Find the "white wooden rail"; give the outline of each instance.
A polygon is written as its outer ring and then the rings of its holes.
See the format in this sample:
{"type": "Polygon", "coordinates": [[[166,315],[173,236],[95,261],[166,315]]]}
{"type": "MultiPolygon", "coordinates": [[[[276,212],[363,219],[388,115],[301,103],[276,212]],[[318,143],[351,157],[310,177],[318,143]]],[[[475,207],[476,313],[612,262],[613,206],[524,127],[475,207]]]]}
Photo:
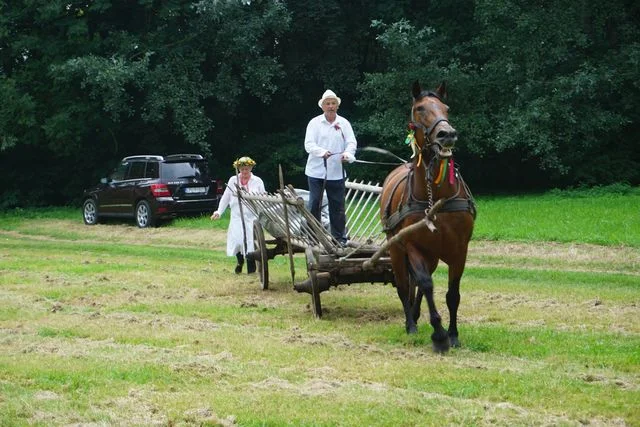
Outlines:
{"type": "MultiPolygon", "coordinates": [[[[289,186],[274,193],[265,193],[259,194],[242,191],[240,197],[245,207],[254,213],[265,230],[275,238],[287,239],[287,225],[290,232],[290,243],[301,248],[312,248],[325,253],[344,254],[345,250],[331,234],[316,218],[312,216],[306,205],[306,201],[298,195],[293,187],[289,186]],[[284,209],[287,209],[288,225],[285,219],[284,209]]],[[[356,249],[361,248],[374,249],[382,245],[386,239],[379,218],[379,200],[381,192],[381,187],[375,184],[347,180],[345,184],[346,189],[345,206],[347,218],[347,230],[349,239],[348,248],[356,249]]]]}

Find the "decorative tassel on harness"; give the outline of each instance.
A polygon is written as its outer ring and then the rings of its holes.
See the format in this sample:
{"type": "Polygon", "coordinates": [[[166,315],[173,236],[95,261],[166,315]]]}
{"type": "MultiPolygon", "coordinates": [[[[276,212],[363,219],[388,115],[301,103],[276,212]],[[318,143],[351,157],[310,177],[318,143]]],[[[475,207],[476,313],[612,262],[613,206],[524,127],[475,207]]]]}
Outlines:
{"type": "Polygon", "coordinates": [[[445,158],[440,161],[439,172],[433,183],[439,187],[440,187],[445,180],[447,180],[451,186],[455,183],[455,166],[452,158],[445,158]]]}
{"type": "Polygon", "coordinates": [[[440,187],[445,180],[448,180],[449,184],[452,185],[455,183],[455,166],[452,158],[444,159],[441,160],[438,174],[434,181],[434,184],[440,187]]]}
{"type": "Polygon", "coordinates": [[[449,184],[452,185],[454,184],[455,180],[455,169],[454,165],[453,158],[450,158],[449,161],[449,184]]]}
{"type": "Polygon", "coordinates": [[[443,177],[446,175],[447,171],[447,166],[448,164],[447,159],[443,159],[440,161],[439,172],[434,181],[435,185],[439,186],[441,185],[443,181],[443,177]]]}
{"type": "Polygon", "coordinates": [[[412,150],[412,154],[411,159],[418,155],[418,160],[417,165],[420,166],[422,161],[422,153],[420,149],[417,144],[415,136],[415,132],[416,126],[413,122],[410,122],[408,126],[409,128],[409,132],[404,142],[405,144],[410,146],[412,150]]]}

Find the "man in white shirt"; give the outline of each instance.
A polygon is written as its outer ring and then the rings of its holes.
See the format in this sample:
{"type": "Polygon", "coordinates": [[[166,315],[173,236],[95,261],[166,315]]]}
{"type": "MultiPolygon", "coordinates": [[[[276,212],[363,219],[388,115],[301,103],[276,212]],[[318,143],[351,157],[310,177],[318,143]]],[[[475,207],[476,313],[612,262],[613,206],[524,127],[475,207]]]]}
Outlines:
{"type": "Polygon", "coordinates": [[[332,235],[342,244],[346,244],[347,240],[345,205],[345,184],[346,174],[343,167],[343,162],[354,162],[357,143],[351,124],[347,119],[337,114],[341,100],[332,90],[326,90],[318,102],[319,107],[323,110],[322,114],[311,119],[307,126],[304,145],[308,155],[305,173],[308,179],[309,191],[309,211],[320,221],[320,203],[325,189],[329,204],[329,215],[332,235]]]}

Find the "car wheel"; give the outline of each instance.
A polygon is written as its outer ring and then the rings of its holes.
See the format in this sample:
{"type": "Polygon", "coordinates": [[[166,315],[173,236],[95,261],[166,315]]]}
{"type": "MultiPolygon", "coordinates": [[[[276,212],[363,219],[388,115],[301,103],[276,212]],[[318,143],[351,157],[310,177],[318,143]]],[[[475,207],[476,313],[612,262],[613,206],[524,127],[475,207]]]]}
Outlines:
{"type": "Polygon", "coordinates": [[[155,219],[152,212],[150,205],[146,200],[140,200],[136,206],[135,218],[137,226],[141,228],[152,227],[155,225],[155,219]]]}
{"type": "Polygon", "coordinates": [[[94,225],[99,222],[98,211],[96,202],[92,199],[87,199],[83,205],[83,220],[86,225],[94,225]]]}

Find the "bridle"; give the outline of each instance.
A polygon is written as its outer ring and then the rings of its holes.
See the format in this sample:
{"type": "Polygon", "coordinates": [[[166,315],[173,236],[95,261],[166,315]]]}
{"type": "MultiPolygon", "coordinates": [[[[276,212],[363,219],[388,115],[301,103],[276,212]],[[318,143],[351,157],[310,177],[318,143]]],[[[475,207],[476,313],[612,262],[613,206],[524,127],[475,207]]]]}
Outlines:
{"type": "MultiPolygon", "coordinates": [[[[438,117],[432,124],[428,129],[422,123],[413,121],[411,122],[414,126],[414,127],[422,129],[424,133],[426,139],[429,143],[429,145],[436,144],[441,145],[431,139],[431,134],[436,126],[440,123],[444,122],[449,123],[449,120],[443,117],[438,117]]],[[[412,117],[413,115],[413,107],[412,109],[412,117]]]]}

